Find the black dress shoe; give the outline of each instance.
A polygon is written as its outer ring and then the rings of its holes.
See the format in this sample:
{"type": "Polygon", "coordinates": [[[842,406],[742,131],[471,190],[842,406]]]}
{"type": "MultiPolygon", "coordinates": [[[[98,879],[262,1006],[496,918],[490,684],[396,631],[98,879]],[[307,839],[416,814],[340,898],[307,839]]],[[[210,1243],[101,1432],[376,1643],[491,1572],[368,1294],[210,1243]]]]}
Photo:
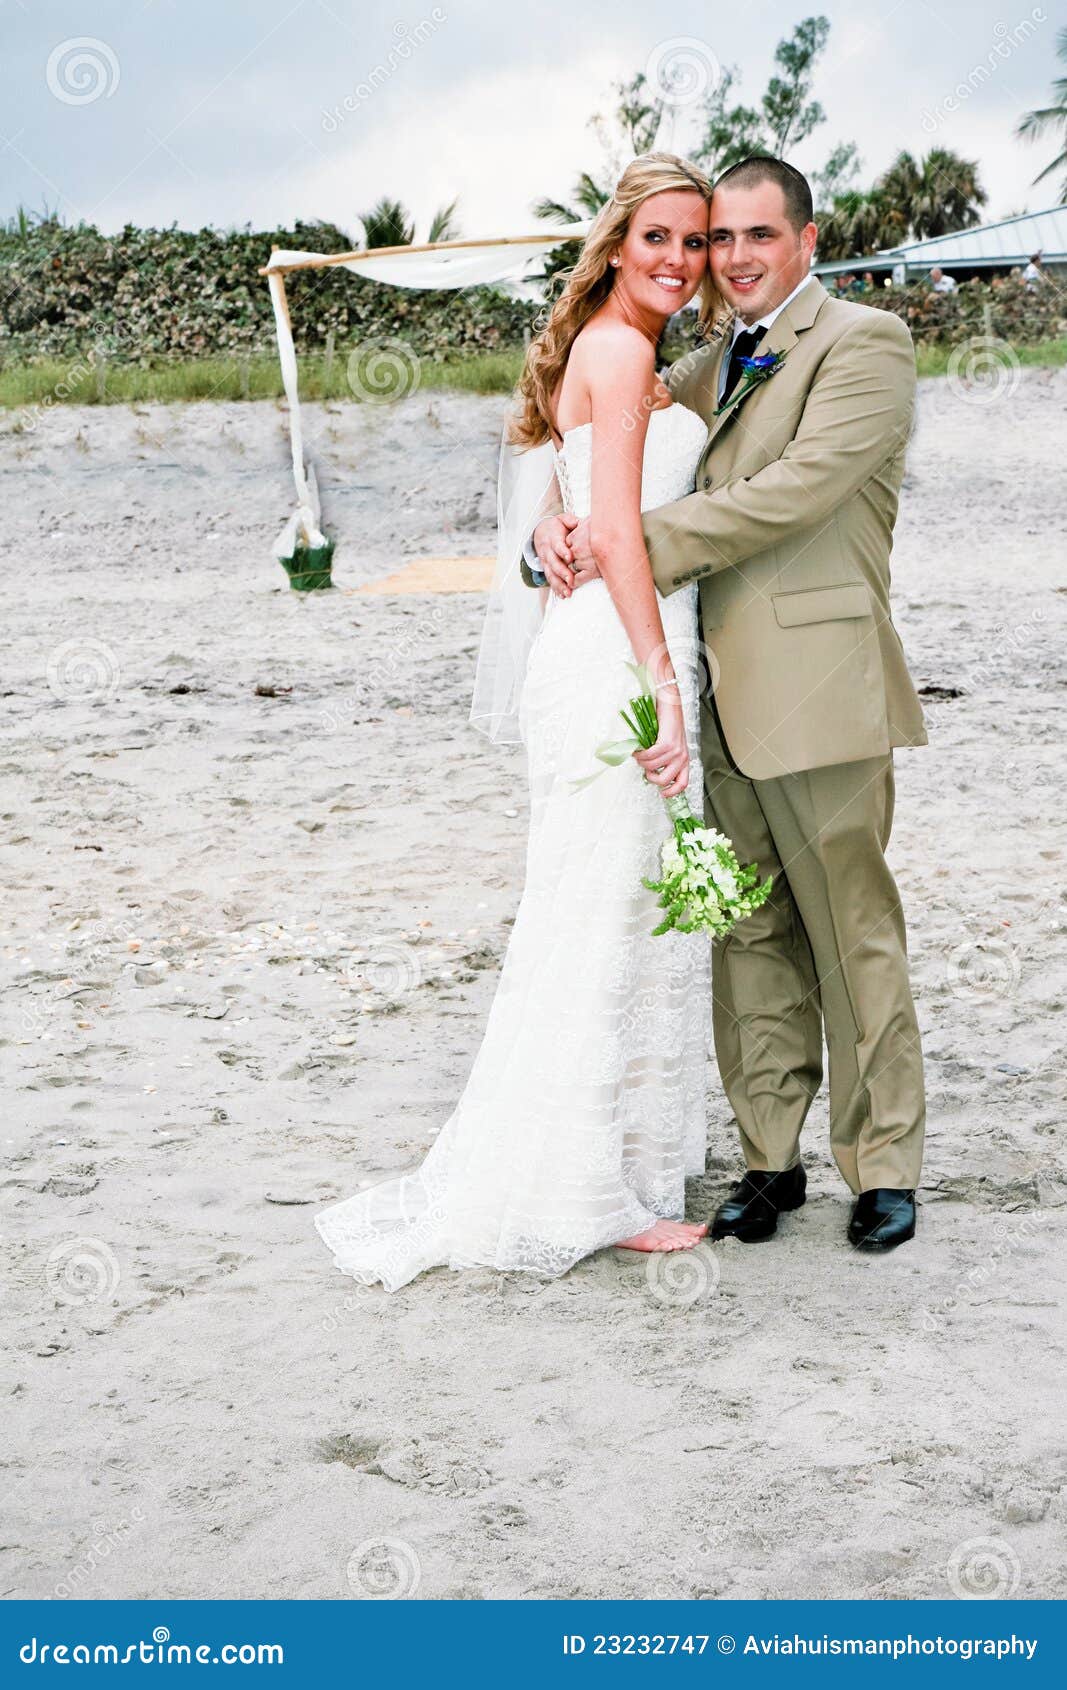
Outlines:
{"type": "Polygon", "coordinates": [[[875,1188],[864,1192],[857,1198],[848,1228],[849,1241],[858,1248],[869,1251],[885,1251],[911,1239],[915,1234],[916,1212],[914,1189],[875,1188]]]}
{"type": "Polygon", "coordinates": [[[775,1235],[779,1212],[797,1209],[805,1202],[806,1174],[801,1163],[787,1170],[777,1171],[749,1170],[733,1187],[730,1195],[717,1210],[713,1218],[710,1235],[712,1239],[735,1237],[744,1242],[762,1241],[775,1235]]]}

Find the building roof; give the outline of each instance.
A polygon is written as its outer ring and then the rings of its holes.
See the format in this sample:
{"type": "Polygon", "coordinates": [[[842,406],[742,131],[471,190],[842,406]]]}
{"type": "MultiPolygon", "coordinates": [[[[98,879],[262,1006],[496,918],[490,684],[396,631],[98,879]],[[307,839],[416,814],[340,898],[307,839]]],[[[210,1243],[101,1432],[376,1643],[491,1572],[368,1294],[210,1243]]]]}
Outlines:
{"type": "Polygon", "coordinates": [[[997,222],[915,242],[849,259],[814,263],[814,272],[821,275],[866,269],[884,269],[903,263],[910,270],[925,270],[934,265],[980,268],[1001,268],[1026,263],[1032,253],[1041,251],[1048,263],[1067,263],[1067,204],[1044,211],[1024,214],[997,222]]]}

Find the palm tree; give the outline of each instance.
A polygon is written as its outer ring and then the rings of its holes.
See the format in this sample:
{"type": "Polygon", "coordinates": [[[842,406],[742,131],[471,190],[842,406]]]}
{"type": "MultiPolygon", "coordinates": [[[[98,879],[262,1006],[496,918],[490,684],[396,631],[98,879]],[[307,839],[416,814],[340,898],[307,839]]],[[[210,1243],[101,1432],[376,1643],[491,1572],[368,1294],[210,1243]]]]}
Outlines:
{"type": "MultiPolygon", "coordinates": [[[[1059,203],[1067,205],[1067,76],[1054,80],[1052,87],[1052,105],[1027,112],[1020,121],[1016,130],[1017,137],[1034,142],[1050,127],[1059,128],[1063,144],[1058,154],[1034,180],[1035,185],[1057,170],[1066,171],[1060,185],[1059,203]]],[[[1056,53],[1062,59],[1067,61],[1067,27],[1063,27],[1056,36],[1056,53]]]]}
{"type": "MultiPolygon", "coordinates": [[[[360,220],[363,226],[365,249],[413,244],[415,240],[415,223],[407,209],[401,202],[383,196],[371,210],[361,215],[360,220]]],[[[431,221],[428,241],[432,242],[458,239],[460,233],[455,216],[459,199],[454,199],[450,204],[437,210],[431,221]]]]}
{"type": "Polygon", "coordinates": [[[899,239],[923,239],[975,226],[981,222],[980,207],[986,203],[987,195],[978,180],[977,163],[963,159],[948,149],[938,148],[918,160],[908,152],[902,152],[874,185],[890,219],[903,225],[899,239]]]}
{"type": "Polygon", "coordinates": [[[573,203],[569,205],[549,197],[543,198],[535,202],[532,209],[538,219],[569,224],[583,221],[594,216],[610,198],[610,190],[601,187],[588,172],[581,172],[573,191],[573,203]]]}
{"type": "Polygon", "coordinates": [[[437,209],[431,222],[428,238],[429,243],[460,239],[460,232],[455,215],[458,204],[458,197],[448,205],[437,209]]]}
{"type": "Polygon", "coordinates": [[[877,186],[869,191],[851,190],[835,195],[831,211],[817,213],[819,260],[857,258],[899,244],[907,237],[908,228],[900,212],[877,186]]]}
{"type": "Polygon", "coordinates": [[[414,222],[401,202],[383,197],[367,212],[360,215],[364,233],[364,244],[366,248],[386,247],[412,244],[414,240],[414,222]]]}
{"type": "MultiPolygon", "coordinates": [[[[554,223],[573,224],[593,218],[610,197],[612,190],[601,187],[588,172],[582,172],[575,185],[572,205],[547,196],[534,202],[532,209],[536,218],[554,223]]],[[[581,243],[577,238],[559,244],[544,257],[542,272],[544,279],[558,288],[555,278],[570,271],[578,260],[581,243]]],[[[550,288],[547,298],[554,298],[554,290],[550,288]]]]}

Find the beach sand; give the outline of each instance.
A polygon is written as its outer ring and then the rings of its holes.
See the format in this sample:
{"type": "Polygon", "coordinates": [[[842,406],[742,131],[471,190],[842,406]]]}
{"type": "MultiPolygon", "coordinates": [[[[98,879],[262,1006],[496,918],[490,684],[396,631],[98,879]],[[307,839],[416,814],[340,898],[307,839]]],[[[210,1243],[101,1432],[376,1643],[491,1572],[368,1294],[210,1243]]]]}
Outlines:
{"type": "MultiPolygon", "coordinates": [[[[272,403],[58,409],[0,419],[9,544],[4,668],[2,993],[8,1345],[4,1595],[30,1597],[1061,1597],[1065,1594],[1064,1315],[1065,702],[1067,371],[1026,371],[994,397],[944,380],[923,382],[894,561],[896,619],[929,711],[930,747],[898,754],[893,863],[905,902],[928,1069],[930,1130],[918,1239],[885,1259],[860,1257],[844,1243],[849,1197],[828,1156],[825,1096],[804,1133],[812,1195],[769,1244],[708,1246],[674,1263],[605,1251],[557,1282],[437,1270],[392,1297],[336,1272],[311,1223],[318,1207],[418,1161],[453,1105],[475,1052],[522,883],[526,808],[521,750],[488,746],[466,723],[482,595],[356,591],[421,558],[490,556],[501,399],[415,393],[393,406],[308,406],[305,419],[337,548],[335,592],[296,596],[269,551],[292,501],[284,410],[272,403]]],[[[739,1169],[736,1131],[711,1069],[708,1174],[690,1186],[689,1214],[705,1218],[739,1169]]]]}

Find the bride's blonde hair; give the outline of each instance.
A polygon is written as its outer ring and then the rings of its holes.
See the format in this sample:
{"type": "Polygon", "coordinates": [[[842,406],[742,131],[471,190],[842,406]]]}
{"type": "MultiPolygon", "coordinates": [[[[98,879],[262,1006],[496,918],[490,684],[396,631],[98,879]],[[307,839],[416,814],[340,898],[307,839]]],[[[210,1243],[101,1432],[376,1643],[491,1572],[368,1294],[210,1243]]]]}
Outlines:
{"type": "MultiPolygon", "coordinates": [[[[656,152],[638,156],[624,170],[609,201],[598,212],[572,271],[541,332],[530,342],[518,386],[519,406],[507,429],[510,443],[529,448],[550,439],[551,402],[578,332],[609,295],[617,279],[609,259],[626,235],[636,208],[651,196],[669,190],[693,190],[710,203],[712,183],[695,165],[673,154],[656,152]]],[[[701,324],[709,327],[723,303],[708,270],[699,290],[701,324]]]]}

